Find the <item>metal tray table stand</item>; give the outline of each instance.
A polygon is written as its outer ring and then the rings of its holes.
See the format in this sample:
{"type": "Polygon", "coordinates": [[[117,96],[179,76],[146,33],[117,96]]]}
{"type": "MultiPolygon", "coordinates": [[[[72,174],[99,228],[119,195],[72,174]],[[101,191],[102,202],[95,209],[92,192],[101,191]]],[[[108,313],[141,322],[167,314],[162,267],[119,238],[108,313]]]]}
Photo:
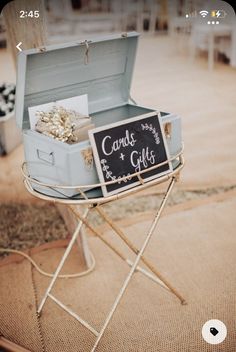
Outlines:
{"type": "MultiPolygon", "coordinates": [[[[37,192],[34,188],[35,184],[46,190],[54,188],[61,189],[75,188],[75,186],[66,186],[46,184],[38,181],[32,178],[27,171],[27,163],[23,164],[22,168],[26,189],[35,197],[49,201],[65,204],[70,208],[78,220],[78,224],[45,293],[38,307],[38,315],[42,314],[44,306],[48,298],[52,300],[80,323],[93,333],[96,338],[91,352],[95,351],[109,324],[134,274],[138,271],[154,282],[159,284],[172,293],[180,300],[181,304],[186,304],[185,300],[179,292],[169,283],[149,260],[144,255],[145,250],[150,240],[153,235],[161,215],[174,186],[178,180],[181,171],[184,165],[183,148],[179,153],[163,163],[151,167],[131,175],[139,178],[140,184],[133,188],[129,189],[117,194],[105,197],[101,196],[89,197],[84,190],[117,182],[118,180],[90,185],[80,185],[76,187],[81,196],[75,198],[58,198],[47,195],[48,191],[44,194],[37,192]],[[82,226],[86,226],[123,260],[130,266],[130,270],[99,332],[81,317],[66,306],[53,295],[52,290],[67,258],[78,237],[82,235],[82,226]],[[136,248],[121,229],[117,225],[106,213],[103,206],[109,203],[163,183],[169,183],[164,194],[160,205],[156,213],[146,234],[145,239],[140,249],[136,248]],[[89,213],[93,208],[136,255],[135,261],[131,261],[111,243],[88,222],[87,217],[89,213]],[[142,178],[142,174],[159,167],[175,159],[179,159],[179,164],[172,172],[148,182],[144,182],[142,178]],[[78,205],[82,205],[86,208],[82,215],[78,209],[78,205]],[[149,270],[145,269],[139,265],[141,260],[149,270]]],[[[88,259],[88,248],[84,247],[85,255],[88,259]]]]}

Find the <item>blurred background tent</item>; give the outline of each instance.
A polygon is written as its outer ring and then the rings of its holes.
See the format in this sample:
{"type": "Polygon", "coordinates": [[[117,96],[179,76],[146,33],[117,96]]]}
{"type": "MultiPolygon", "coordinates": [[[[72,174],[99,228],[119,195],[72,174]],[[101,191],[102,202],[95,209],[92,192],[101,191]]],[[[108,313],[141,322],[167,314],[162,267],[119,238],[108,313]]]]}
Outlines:
{"type": "MultiPolygon", "coordinates": [[[[25,2],[25,6],[29,8],[35,7],[35,4],[44,4],[45,11],[41,17],[45,17],[47,32],[48,43],[53,43],[65,41],[73,41],[88,35],[116,31],[118,32],[134,30],[151,34],[161,34],[178,35],[178,39],[183,45],[187,43],[191,46],[204,51],[209,51],[208,40],[208,28],[202,32],[199,28],[199,24],[207,23],[206,19],[200,16],[199,12],[203,10],[207,11],[211,14],[212,6],[217,10],[224,10],[227,14],[224,19],[220,18],[220,25],[217,29],[217,33],[213,48],[216,60],[220,58],[234,66],[236,65],[235,45],[235,15],[233,9],[228,3],[221,1],[187,0],[131,0],[127,1],[123,0],[119,1],[113,0],[61,0],[63,1],[49,0],[35,2],[34,0],[25,2]],[[224,24],[225,28],[220,28],[224,24]]],[[[6,43],[6,36],[4,33],[4,26],[3,19],[1,16],[0,21],[0,45],[4,46],[6,43]]],[[[22,8],[23,0],[18,0],[19,8],[22,8]]],[[[215,20],[219,19],[216,15],[215,20]]],[[[38,8],[43,5],[37,5],[38,8]]]]}

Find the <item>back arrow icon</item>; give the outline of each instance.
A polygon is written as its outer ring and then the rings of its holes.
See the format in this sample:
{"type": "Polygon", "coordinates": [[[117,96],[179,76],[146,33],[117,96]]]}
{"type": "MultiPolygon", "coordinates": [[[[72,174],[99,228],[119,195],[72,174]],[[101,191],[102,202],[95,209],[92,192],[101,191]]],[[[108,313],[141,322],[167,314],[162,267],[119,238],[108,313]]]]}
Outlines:
{"type": "Polygon", "coordinates": [[[23,42],[19,42],[16,46],[16,47],[19,51],[23,51],[22,50],[20,47],[22,43],[23,42]]]}

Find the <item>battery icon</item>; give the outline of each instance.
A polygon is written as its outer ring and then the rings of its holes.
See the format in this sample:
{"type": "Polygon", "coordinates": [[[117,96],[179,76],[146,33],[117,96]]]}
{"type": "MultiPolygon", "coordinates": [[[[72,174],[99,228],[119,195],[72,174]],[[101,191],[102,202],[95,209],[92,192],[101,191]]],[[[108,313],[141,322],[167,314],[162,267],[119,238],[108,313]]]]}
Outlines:
{"type": "Polygon", "coordinates": [[[224,10],[212,10],[211,13],[211,17],[216,18],[225,18],[227,14],[224,10]]]}

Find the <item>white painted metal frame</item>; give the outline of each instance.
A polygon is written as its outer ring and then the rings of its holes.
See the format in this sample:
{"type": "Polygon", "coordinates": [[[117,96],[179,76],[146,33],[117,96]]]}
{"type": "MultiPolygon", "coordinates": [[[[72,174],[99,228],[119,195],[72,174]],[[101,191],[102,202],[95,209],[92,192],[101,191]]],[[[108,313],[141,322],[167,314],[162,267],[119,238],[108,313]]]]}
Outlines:
{"type": "MultiPolygon", "coordinates": [[[[82,216],[77,212],[73,212],[78,215],[79,222],[59,264],[47,289],[39,305],[37,312],[40,315],[47,300],[49,298],[89,330],[97,338],[91,350],[91,352],[95,351],[109,324],[126,290],[135,272],[137,271],[143,274],[148,278],[157,283],[174,294],[179,298],[182,304],[186,303],[183,297],[165,280],[159,279],[163,277],[154,274],[139,266],[140,260],[144,260],[143,254],[152,236],[157,225],[163,210],[174,186],[179,176],[180,169],[182,169],[184,162],[181,154],[180,156],[180,164],[175,171],[170,174],[168,178],[164,177],[162,182],[169,180],[168,187],[164,195],[159,208],[157,211],[140,249],[136,253],[136,257],[133,263],[130,259],[124,259],[130,267],[130,270],[113,304],[100,331],[98,331],[76,313],[66,306],[51,293],[52,290],[67,258],[81,231],[83,225],[89,226],[90,229],[93,229],[86,220],[90,210],[99,206],[98,202],[89,202],[89,199],[84,198],[84,201],[86,208],[82,216]]],[[[42,195],[34,191],[30,182],[30,177],[25,174],[25,185],[29,192],[35,196],[42,198],[42,195]]],[[[74,200],[70,202],[70,200],[66,199],[64,204],[77,204],[74,200]]],[[[46,195],[46,199],[52,201],[58,201],[46,195]]],[[[99,237],[108,245],[109,245],[100,235],[99,237]]],[[[144,185],[140,184],[140,190],[142,190],[144,185]]],[[[111,247],[119,256],[118,251],[111,247]]],[[[160,183],[156,178],[156,184],[160,183]]],[[[102,204],[108,203],[103,200],[102,204]]],[[[114,231],[118,234],[119,229],[114,231]]],[[[133,192],[130,189],[128,194],[133,192]]],[[[81,205],[81,200],[77,202],[81,205]]],[[[95,235],[97,233],[95,229],[94,231],[95,235]]],[[[151,180],[148,184],[152,184],[151,180]]],[[[60,199],[60,203],[64,201],[60,199]]],[[[109,218],[107,223],[110,223],[109,218]]],[[[115,199],[111,198],[110,201],[115,199]]],[[[116,195],[116,200],[118,195],[116,195]]]]}

